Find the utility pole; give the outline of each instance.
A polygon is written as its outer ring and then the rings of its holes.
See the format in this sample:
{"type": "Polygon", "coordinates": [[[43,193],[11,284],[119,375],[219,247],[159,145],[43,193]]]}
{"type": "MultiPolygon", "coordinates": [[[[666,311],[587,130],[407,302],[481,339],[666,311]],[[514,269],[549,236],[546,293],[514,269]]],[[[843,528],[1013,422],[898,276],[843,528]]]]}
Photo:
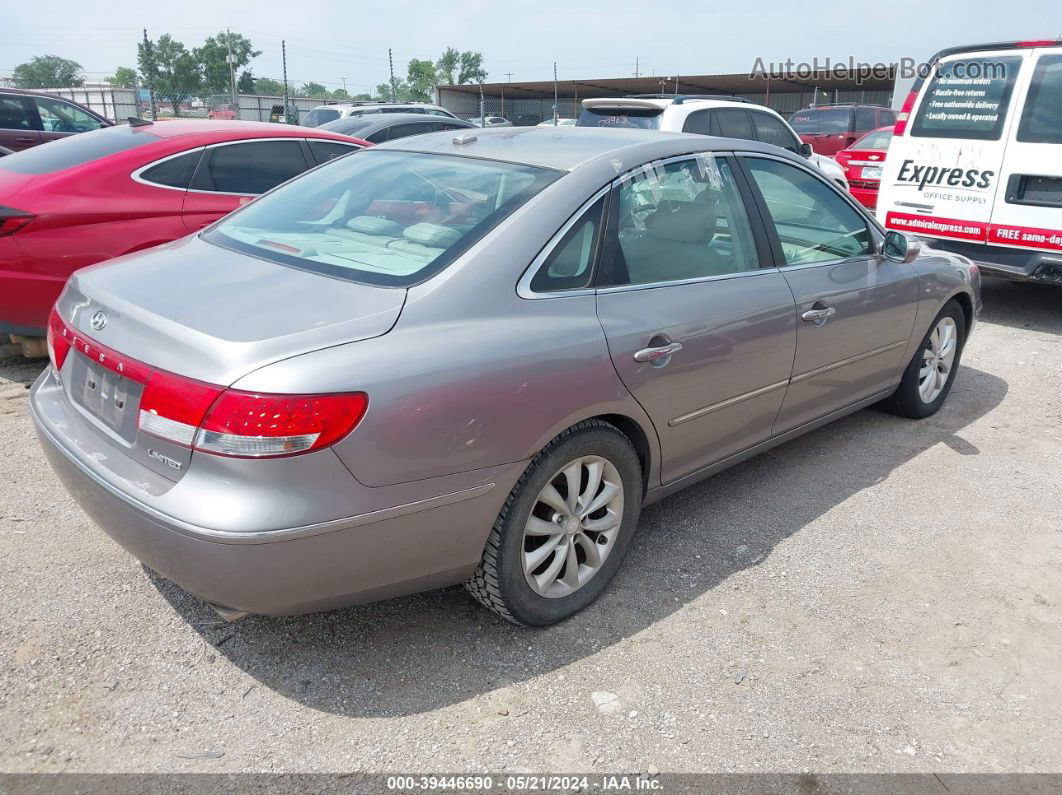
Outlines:
{"type": "Polygon", "coordinates": [[[283,111],[284,122],[288,123],[288,106],[289,100],[286,64],[286,41],[282,39],[282,58],[283,80],[284,87],[283,104],[284,104],[283,111]]]}
{"type": "Polygon", "coordinates": [[[397,102],[397,93],[396,82],[394,74],[392,50],[389,47],[388,52],[390,74],[391,96],[392,102],[397,102]]]}
{"type": "Polygon", "coordinates": [[[479,82],[480,126],[485,128],[485,102],[483,90],[483,83],[481,78],[479,82]]]}
{"type": "Polygon", "coordinates": [[[508,72],[505,73],[507,80],[507,82],[511,82],[511,77],[512,77],[514,73],[508,72]]]}
{"type": "Polygon", "coordinates": [[[143,39],[145,50],[147,64],[148,68],[145,75],[148,86],[151,118],[153,122],[157,118],[154,88],[154,80],[155,66],[153,49],[148,37],[146,27],[143,30],[143,39]]]}
{"type": "Polygon", "coordinates": [[[553,115],[554,127],[558,126],[558,101],[559,103],[558,94],[557,71],[557,63],[554,61],[554,96],[553,115]]]}
{"type": "Polygon", "coordinates": [[[238,114],[239,108],[236,96],[236,84],[234,74],[234,67],[232,50],[231,45],[231,31],[226,27],[227,64],[229,68],[231,101],[233,108],[238,114]]]}
{"type": "Polygon", "coordinates": [[[636,78],[640,77],[639,72],[639,58],[640,57],[636,56],[636,66],[634,76],[636,78]]]}
{"type": "Polygon", "coordinates": [[[342,80],[344,93],[347,93],[347,78],[343,76],[342,80]]]}

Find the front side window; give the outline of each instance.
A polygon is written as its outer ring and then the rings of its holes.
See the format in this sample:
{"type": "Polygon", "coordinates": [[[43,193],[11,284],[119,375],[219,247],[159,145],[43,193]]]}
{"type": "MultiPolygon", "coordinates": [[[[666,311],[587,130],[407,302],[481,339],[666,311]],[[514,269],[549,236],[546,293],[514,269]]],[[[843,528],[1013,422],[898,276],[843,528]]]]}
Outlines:
{"type": "Polygon", "coordinates": [[[613,193],[601,285],[640,285],[725,275],[757,270],[760,264],[744,204],[728,161],[706,153],[664,165],[650,164],[624,177],[613,193]]]}
{"type": "Polygon", "coordinates": [[[750,112],[756,136],[759,141],[784,148],[795,153],[799,152],[799,143],[795,136],[786,124],[780,119],[763,112],[750,112]]]}
{"type": "Polygon", "coordinates": [[[747,157],[745,162],[764,199],[779,240],[787,265],[809,264],[841,260],[872,253],[872,238],[865,219],[830,186],[801,168],[787,163],[763,158],[747,157]]]}
{"type": "Polygon", "coordinates": [[[405,137],[436,131],[439,129],[439,124],[435,122],[415,122],[396,125],[390,128],[387,140],[394,140],[405,137]]]}
{"type": "Polygon", "coordinates": [[[551,251],[531,281],[531,289],[535,292],[548,292],[588,287],[592,273],[592,265],[600,229],[605,198],[603,196],[589,207],[568,230],[560,241],[551,251]]]}
{"type": "Polygon", "coordinates": [[[446,266],[530,198],[562,175],[560,171],[466,157],[371,149],[312,172],[231,215],[203,236],[209,242],[293,267],[365,283],[401,287],[416,284],[446,266]]]}
{"type": "Polygon", "coordinates": [[[38,96],[34,98],[42,123],[45,132],[80,133],[99,129],[103,126],[99,120],[76,106],[59,100],[38,96]]]}
{"type": "Polygon", "coordinates": [[[252,141],[219,146],[209,150],[196,173],[191,187],[195,190],[246,195],[255,195],[263,193],[306,170],[307,165],[298,140],[283,141],[252,141]]]}
{"type": "Polygon", "coordinates": [[[873,129],[877,126],[875,108],[861,107],[855,110],[854,129],[857,132],[866,132],[873,129]]]}
{"type": "Polygon", "coordinates": [[[1062,54],[1049,54],[1041,56],[1034,72],[1023,111],[1017,137],[1019,142],[1062,144],[1062,54]]]}
{"type": "Polygon", "coordinates": [[[5,96],[0,96],[0,129],[31,130],[35,128],[31,121],[23,100],[19,97],[5,96]]]}
{"type": "Polygon", "coordinates": [[[911,131],[911,136],[981,140],[999,140],[1002,134],[1013,89],[1022,61],[1020,57],[1011,56],[953,60],[940,64],[923,94],[911,131]]]}

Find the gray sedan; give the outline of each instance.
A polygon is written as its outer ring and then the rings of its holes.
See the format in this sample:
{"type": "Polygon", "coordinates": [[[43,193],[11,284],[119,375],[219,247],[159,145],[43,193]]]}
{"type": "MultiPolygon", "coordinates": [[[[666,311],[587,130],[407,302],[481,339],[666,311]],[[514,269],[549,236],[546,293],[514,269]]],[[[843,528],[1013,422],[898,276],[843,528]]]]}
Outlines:
{"type": "Polygon", "coordinates": [[[963,257],[930,250],[877,223],[801,158],[755,142],[635,130],[510,128],[419,136],[362,151],[293,179],[197,235],[75,273],[57,304],[48,328],[52,366],[33,386],[31,406],[43,446],[62,480],[98,525],[145,564],[217,607],[223,615],[302,613],[460,583],[479,601],[509,621],[542,626],[564,619],[591,603],[608,586],[633,538],[642,506],[838,417],[880,401],[899,416],[921,418],[936,413],[948,395],[980,306],[978,270],[963,257]]]}

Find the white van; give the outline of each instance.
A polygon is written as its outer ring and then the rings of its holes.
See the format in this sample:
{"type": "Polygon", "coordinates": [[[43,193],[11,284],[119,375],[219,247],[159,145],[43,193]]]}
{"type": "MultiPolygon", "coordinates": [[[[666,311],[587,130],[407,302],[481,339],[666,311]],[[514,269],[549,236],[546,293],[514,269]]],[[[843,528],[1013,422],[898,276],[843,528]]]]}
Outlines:
{"type": "Polygon", "coordinates": [[[950,48],[933,57],[931,74],[915,84],[899,115],[886,158],[877,207],[878,218],[885,226],[926,239],[933,247],[969,256],[986,274],[1062,285],[1062,41],[1039,40],[950,48]]]}

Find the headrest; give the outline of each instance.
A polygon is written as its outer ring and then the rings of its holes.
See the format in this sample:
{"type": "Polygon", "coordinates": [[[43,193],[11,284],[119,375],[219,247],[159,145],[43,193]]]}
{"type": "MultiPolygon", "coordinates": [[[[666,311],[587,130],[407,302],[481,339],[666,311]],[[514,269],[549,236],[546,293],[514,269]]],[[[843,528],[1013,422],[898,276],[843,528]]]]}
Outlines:
{"type": "Polygon", "coordinates": [[[401,235],[402,229],[401,225],[391,219],[373,216],[356,216],[347,221],[346,227],[354,231],[369,234],[396,237],[401,235]]]}
{"type": "Polygon", "coordinates": [[[423,222],[409,226],[404,230],[403,235],[407,240],[436,248],[447,248],[455,243],[461,238],[461,234],[457,230],[437,224],[423,222]]]}
{"type": "Polygon", "coordinates": [[[647,232],[657,238],[689,243],[709,240],[715,231],[715,213],[709,204],[701,202],[666,203],[655,210],[647,219],[647,232]]]}

